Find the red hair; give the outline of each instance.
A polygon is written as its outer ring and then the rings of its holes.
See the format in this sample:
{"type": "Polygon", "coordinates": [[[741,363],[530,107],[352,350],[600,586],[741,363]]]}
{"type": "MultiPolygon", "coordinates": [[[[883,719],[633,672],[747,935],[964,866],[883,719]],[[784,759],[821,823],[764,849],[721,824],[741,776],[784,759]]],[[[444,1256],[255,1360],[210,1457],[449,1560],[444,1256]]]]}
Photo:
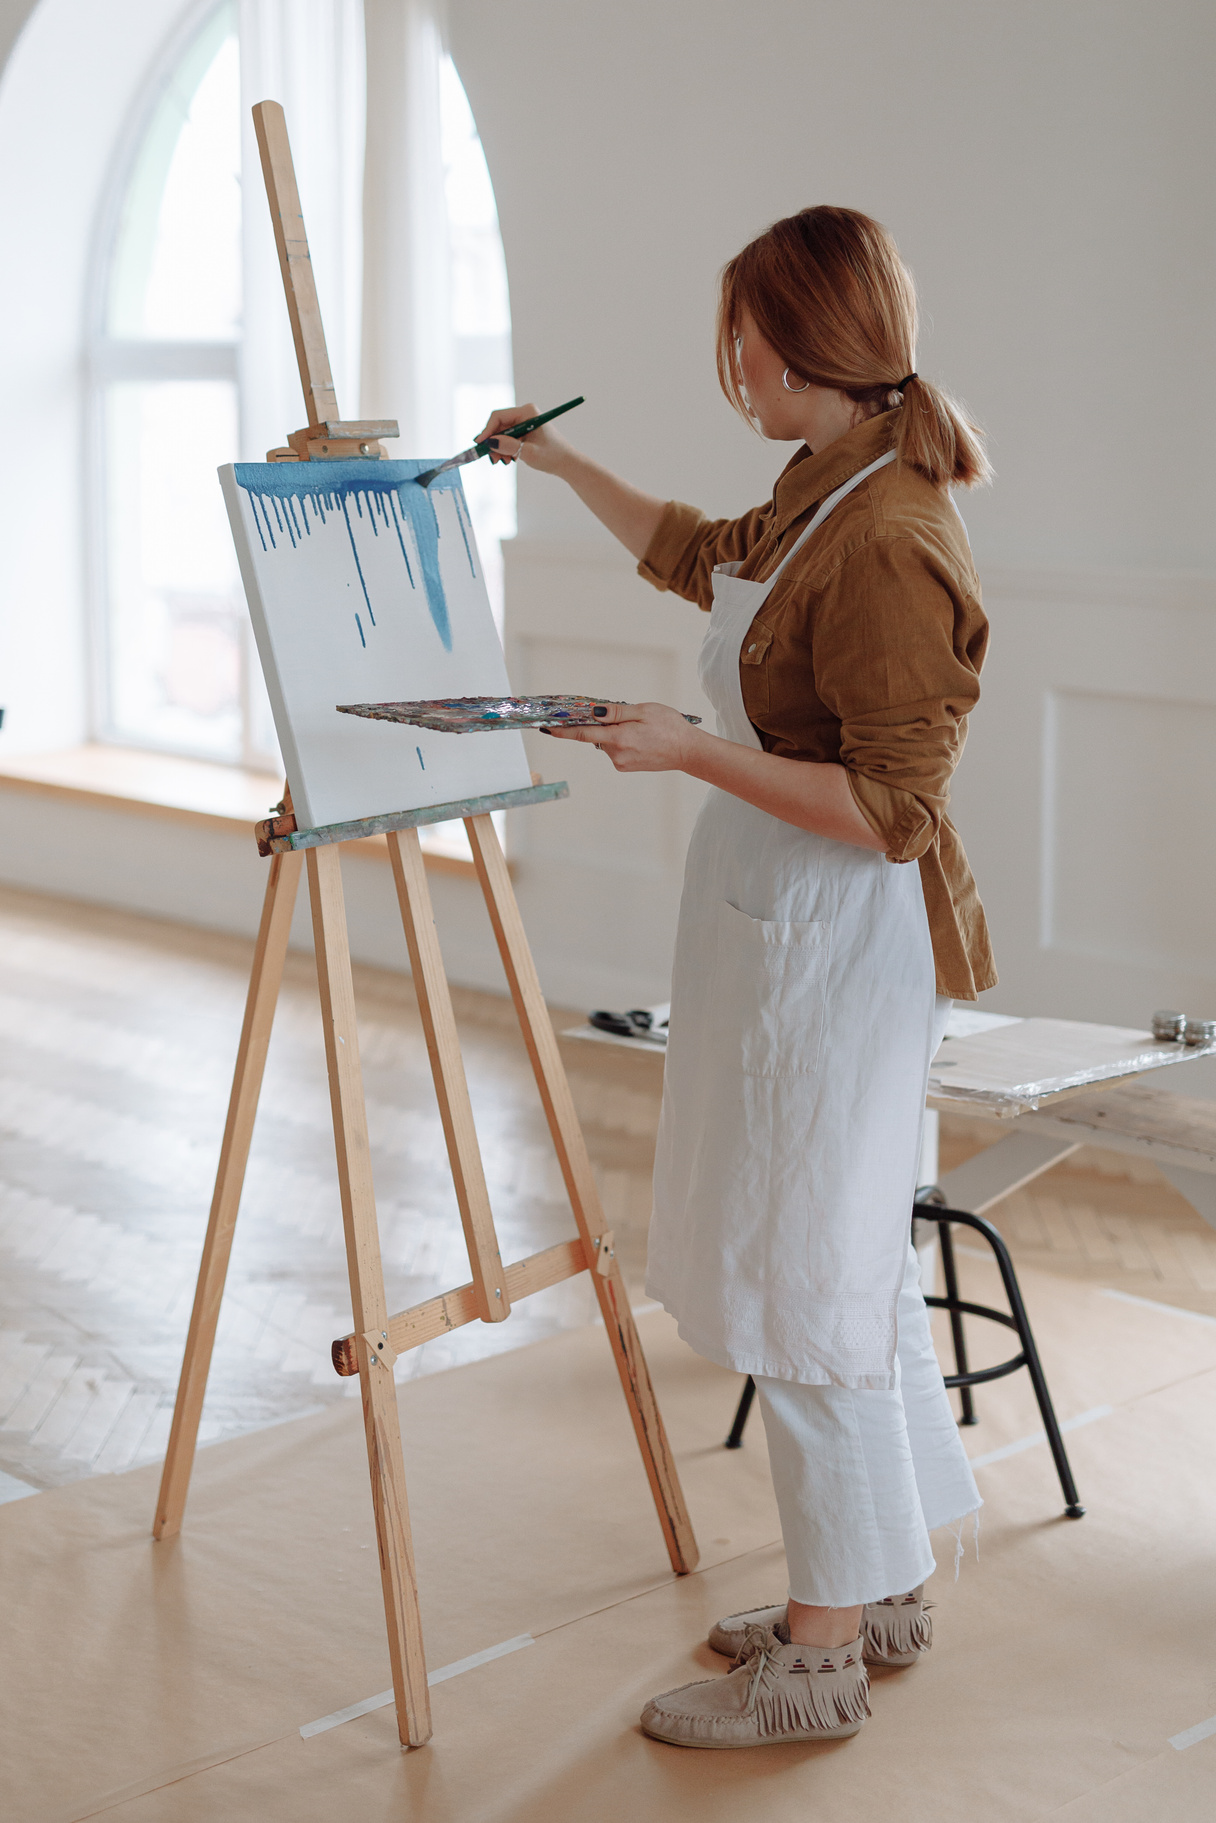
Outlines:
{"type": "MultiPolygon", "coordinates": [[[[857,211],[821,205],[776,222],[732,259],[723,269],[717,323],[717,368],[723,391],[735,408],[751,421],[735,346],[745,311],[791,372],[814,384],[843,392],[875,414],[901,403],[898,380],[913,373],[918,324],[915,284],[884,226],[857,211]]],[[[980,431],[948,394],[914,374],[904,391],[893,442],[900,461],[915,467],[936,485],[976,485],[992,478],[980,431]]]]}

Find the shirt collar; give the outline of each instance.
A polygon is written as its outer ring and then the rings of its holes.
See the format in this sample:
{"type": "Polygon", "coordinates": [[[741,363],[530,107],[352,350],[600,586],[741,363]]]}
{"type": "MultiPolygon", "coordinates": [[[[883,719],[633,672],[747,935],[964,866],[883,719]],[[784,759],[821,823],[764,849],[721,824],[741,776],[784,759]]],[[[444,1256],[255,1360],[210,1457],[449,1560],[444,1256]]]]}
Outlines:
{"type": "Polygon", "coordinates": [[[869,419],[835,440],[820,453],[815,455],[805,444],[792,458],[778,479],[773,494],[774,513],[772,529],[779,537],[787,527],[890,448],[898,407],[869,419]]]}

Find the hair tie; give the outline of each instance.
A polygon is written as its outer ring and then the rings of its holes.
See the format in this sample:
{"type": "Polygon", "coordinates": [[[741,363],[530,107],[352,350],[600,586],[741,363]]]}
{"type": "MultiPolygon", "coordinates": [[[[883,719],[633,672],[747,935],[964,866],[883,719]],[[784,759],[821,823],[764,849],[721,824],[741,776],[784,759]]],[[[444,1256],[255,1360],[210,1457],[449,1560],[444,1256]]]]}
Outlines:
{"type": "Polygon", "coordinates": [[[903,392],[911,382],[919,377],[917,373],[913,371],[895,385],[893,389],[898,391],[903,392]]]}

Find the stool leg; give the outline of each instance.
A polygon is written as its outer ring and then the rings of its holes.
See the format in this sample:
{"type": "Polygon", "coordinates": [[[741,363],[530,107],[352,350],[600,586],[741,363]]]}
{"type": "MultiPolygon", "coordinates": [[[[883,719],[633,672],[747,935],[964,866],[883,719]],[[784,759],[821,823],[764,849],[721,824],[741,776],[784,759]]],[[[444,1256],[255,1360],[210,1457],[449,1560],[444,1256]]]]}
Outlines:
{"type": "Polygon", "coordinates": [[[1077,1519],[1084,1515],[1086,1508],[1081,1505],[1032,1332],[1022,1299],[1012,1259],[998,1230],[981,1218],[975,1218],[975,1224],[985,1236],[996,1255],[1011,1313],[1015,1320],[1064,1497],[1066,1516],[1077,1519]]]}
{"type": "MultiPolygon", "coordinates": [[[[957,1374],[965,1375],[969,1372],[962,1316],[958,1308],[959,1292],[952,1236],[949,1221],[938,1220],[946,1298],[948,1303],[953,1346],[957,1374]]],[[[973,1426],[977,1421],[971,1387],[965,1385],[958,1388],[962,1409],[961,1424],[973,1426]]]]}
{"type": "Polygon", "coordinates": [[[725,1446],[728,1450],[742,1447],[743,1434],[755,1393],[755,1380],[749,1375],[746,1381],[725,1446]]]}

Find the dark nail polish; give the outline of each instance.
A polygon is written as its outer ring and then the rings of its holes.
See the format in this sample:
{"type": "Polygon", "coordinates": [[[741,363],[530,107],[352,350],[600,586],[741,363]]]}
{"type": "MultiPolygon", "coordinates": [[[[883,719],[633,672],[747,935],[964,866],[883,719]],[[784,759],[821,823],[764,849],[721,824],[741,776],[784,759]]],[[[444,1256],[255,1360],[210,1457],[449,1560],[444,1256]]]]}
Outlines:
{"type": "Polygon", "coordinates": [[[607,716],[608,712],[607,706],[603,705],[595,705],[593,708],[593,716],[603,718],[607,716]]]}
{"type": "Polygon", "coordinates": [[[487,440],[494,449],[498,449],[500,446],[500,441],[498,437],[494,437],[487,440]]]}

